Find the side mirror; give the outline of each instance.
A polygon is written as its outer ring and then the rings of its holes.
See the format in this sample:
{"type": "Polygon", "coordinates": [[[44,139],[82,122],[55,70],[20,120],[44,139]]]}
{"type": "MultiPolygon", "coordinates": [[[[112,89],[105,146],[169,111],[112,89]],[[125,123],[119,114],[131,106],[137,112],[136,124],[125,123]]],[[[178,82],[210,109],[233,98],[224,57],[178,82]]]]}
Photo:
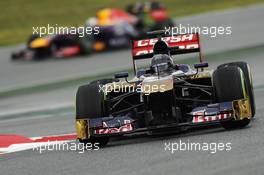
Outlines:
{"type": "Polygon", "coordinates": [[[130,75],[129,74],[128,72],[118,72],[120,73],[116,73],[114,77],[116,78],[114,79],[126,78],[130,75]]]}
{"type": "Polygon", "coordinates": [[[203,63],[200,63],[194,64],[194,68],[197,69],[201,68],[205,68],[209,66],[207,62],[203,63]]]}

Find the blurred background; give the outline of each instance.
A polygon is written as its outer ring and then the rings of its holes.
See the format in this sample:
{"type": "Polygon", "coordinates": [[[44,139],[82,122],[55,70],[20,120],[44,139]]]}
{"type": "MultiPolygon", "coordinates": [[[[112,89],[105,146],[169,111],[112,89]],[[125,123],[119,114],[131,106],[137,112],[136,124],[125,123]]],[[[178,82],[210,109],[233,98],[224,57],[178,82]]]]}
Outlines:
{"type": "MultiPolygon", "coordinates": [[[[32,26],[42,26],[48,24],[54,25],[57,24],[63,26],[78,26],[83,25],[87,18],[94,15],[98,8],[108,7],[125,9],[128,4],[137,2],[133,0],[98,0],[100,1],[92,0],[67,0],[59,1],[47,0],[43,1],[27,0],[14,0],[10,1],[0,1],[0,5],[2,8],[0,16],[0,46],[10,45],[25,42],[28,36],[32,34],[32,26]]],[[[180,17],[199,13],[217,10],[221,10],[236,7],[240,7],[263,2],[263,0],[213,0],[215,1],[207,0],[161,0],[168,10],[170,16],[175,17],[180,17]]],[[[147,1],[139,1],[143,3],[147,1]]]]}

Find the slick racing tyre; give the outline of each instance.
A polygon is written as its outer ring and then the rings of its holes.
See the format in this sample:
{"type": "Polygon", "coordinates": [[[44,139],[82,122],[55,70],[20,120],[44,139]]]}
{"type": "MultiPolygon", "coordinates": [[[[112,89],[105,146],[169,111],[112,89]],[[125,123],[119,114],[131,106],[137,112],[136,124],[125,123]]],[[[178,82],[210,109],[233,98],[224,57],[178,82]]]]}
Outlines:
{"type": "MultiPolygon", "coordinates": [[[[99,86],[102,85],[109,83],[113,81],[112,79],[106,79],[102,80],[94,81],[87,85],[80,86],[77,92],[76,97],[76,119],[91,118],[97,118],[101,117],[105,115],[104,102],[104,96],[102,91],[101,93],[99,86]]],[[[109,139],[110,138],[104,137],[100,137],[96,138],[94,137],[89,138],[91,139],[79,140],[80,142],[85,144],[90,143],[94,144],[95,143],[99,143],[100,147],[104,146],[108,143],[109,139]]]]}
{"type": "MultiPolygon", "coordinates": [[[[215,70],[213,74],[213,85],[215,90],[215,94],[216,102],[224,102],[231,101],[239,99],[244,99],[248,93],[246,88],[245,77],[243,72],[242,69],[237,66],[221,66],[215,70]]],[[[241,128],[246,126],[250,123],[250,119],[244,119],[242,120],[236,121],[234,120],[221,122],[221,125],[226,129],[232,129],[241,128]]]]}
{"type": "Polygon", "coordinates": [[[228,63],[220,65],[218,68],[229,66],[236,66],[242,69],[243,72],[245,77],[245,81],[246,87],[248,94],[250,102],[252,113],[252,117],[256,116],[255,115],[255,111],[256,111],[255,107],[255,103],[253,87],[253,81],[251,72],[250,67],[246,62],[230,62],[232,63],[228,63]]]}

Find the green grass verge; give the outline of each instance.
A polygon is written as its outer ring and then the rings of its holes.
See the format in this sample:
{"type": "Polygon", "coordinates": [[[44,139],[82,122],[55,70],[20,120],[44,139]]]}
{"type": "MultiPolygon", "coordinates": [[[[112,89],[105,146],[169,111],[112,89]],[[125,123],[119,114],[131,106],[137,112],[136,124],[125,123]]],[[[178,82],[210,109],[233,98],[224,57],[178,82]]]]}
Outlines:
{"type": "MultiPolygon", "coordinates": [[[[25,87],[21,87],[16,89],[12,89],[4,91],[0,91],[0,99],[7,98],[20,95],[24,95],[37,93],[46,92],[53,90],[69,87],[76,87],[76,88],[81,85],[86,84],[94,80],[105,78],[109,78],[113,77],[115,72],[123,71],[127,71],[132,75],[133,71],[131,66],[131,69],[125,70],[116,70],[113,72],[106,73],[104,74],[100,74],[96,76],[87,76],[64,80],[53,82],[25,87]]],[[[205,55],[206,61],[211,62],[220,60],[223,62],[227,62],[239,60],[239,58],[245,57],[256,54],[257,53],[261,53],[263,50],[264,45],[258,45],[256,46],[255,46],[233,50],[228,51],[224,52],[205,55]]],[[[189,57],[185,59],[178,60],[177,63],[180,64],[189,64],[191,65],[198,62],[198,58],[197,56],[195,57],[189,57]]]]}
{"type": "MultiPolygon", "coordinates": [[[[35,0],[18,0],[6,1],[2,0],[0,3],[1,10],[0,17],[0,46],[18,43],[25,42],[27,38],[32,32],[32,26],[47,26],[47,24],[54,25],[56,24],[64,26],[77,26],[82,25],[87,18],[94,15],[97,8],[102,7],[113,7],[124,8],[128,3],[135,2],[135,0],[85,0],[65,0],[61,1],[55,0],[47,0],[43,1],[35,0]]],[[[263,2],[264,0],[189,0],[161,0],[168,8],[170,15],[176,17],[216,10],[236,7],[248,5],[263,2]]]]}

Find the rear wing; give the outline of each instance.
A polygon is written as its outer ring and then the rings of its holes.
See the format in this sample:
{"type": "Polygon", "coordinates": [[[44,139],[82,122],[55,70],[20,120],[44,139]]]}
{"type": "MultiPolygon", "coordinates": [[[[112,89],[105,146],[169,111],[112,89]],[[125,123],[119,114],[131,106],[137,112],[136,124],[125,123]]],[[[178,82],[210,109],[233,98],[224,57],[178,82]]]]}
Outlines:
{"type": "MultiPolygon", "coordinates": [[[[170,54],[173,55],[190,53],[199,52],[200,60],[200,62],[203,62],[202,57],[200,46],[200,42],[199,35],[198,33],[194,33],[190,34],[185,34],[170,36],[164,36],[160,38],[167,43],[170,49],[170,54]]],[[[133,62],[138,59],[142,59],[151,58],[153,55],[153,48],[154,44],[158,41],[158,38],[147,38],[149,39],[145,39],[132,41],[132,52],[133,62]]]]}

